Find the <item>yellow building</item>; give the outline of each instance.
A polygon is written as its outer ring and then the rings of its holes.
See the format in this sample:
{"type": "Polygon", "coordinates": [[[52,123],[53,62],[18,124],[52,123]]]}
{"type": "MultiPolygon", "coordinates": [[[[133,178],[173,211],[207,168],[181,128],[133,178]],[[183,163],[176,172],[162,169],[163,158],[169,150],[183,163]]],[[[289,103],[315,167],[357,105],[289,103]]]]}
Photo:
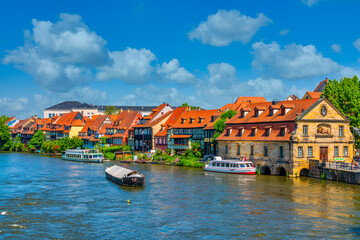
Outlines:
{"type": "Polygon", "coordinates": [[[292,176],[301,175],[307,175],[309,167],[309,159],[315,159],[326,162],[343,161],[348,163],[352,161],[354,150],[354,138],[350,130],[349,120],[325,98],[318,98],[316,99],[307,99],[291,101],[258,103],[245,105],[236,116],[227,121],[225,130],[222,135],[217,138],[219,155],[223,156],[223,158],[236,158],[247,157],[261,168],[262,173],[278,175],[284,175],[288,174],[292,176]]]}
{"type": "Polygon", "coordinates": [[[78,137],[79,133],[82,129],[84,125],[84,122],[79,119],[77,119],[72,122],[70,130],[69,135],[70,138],[74,137],[78,137]]]}

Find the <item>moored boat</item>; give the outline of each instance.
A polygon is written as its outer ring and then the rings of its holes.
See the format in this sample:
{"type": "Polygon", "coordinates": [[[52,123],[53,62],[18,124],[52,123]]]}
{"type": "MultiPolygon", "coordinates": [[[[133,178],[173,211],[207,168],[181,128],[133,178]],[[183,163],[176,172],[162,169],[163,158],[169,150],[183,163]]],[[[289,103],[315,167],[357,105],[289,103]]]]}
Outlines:
{"type": "Polygon", "coordinates": [[[98,152],[97,150],[89,149],[69,149],[64,152],[62,152],[62,159],[65,160],[82,162],[99,163],[101,163],[103,160],[103,154],[98,152]]]}
{"type": "Polygon", "coordinates": [[[126,186],[130,186],[134,187],[139,186],[143,186],[145,182],[145,176],[142,174],[140,174],[136,171],[121,167],[117,165],[113,165],[113,166],[106,168],[105,172],[106,176],[106,178],[120,185],[126,186]]]}
{"type": "Polygon", "coordinates": [[[222,159],[218,157],[214,159],[216,160],[209,161],[209,163],[203,168],[207,171],[236,174],[255,174],[256,168],[255,168],[253,163],[248,161],[238,160],[222,160],[222,159]]]}

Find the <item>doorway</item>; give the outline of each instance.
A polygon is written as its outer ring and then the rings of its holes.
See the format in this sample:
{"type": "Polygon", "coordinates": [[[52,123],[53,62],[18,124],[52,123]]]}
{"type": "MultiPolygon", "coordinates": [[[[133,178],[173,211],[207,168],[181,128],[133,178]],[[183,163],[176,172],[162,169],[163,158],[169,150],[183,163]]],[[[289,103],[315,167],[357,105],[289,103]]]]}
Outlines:
{"type": "Polygon", "coordinates": [[[323,162],[327,162],[328,160],[328,147],[320,147],[320,161],[323,162]]]}

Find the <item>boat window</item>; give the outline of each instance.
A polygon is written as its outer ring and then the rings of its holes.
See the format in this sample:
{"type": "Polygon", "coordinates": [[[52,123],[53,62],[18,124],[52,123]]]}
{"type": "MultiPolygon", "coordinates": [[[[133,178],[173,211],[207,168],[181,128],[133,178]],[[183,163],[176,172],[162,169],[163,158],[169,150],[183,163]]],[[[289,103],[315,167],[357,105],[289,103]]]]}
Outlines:
{"type": "Polygon", "coordinates": [[[214,162],[213,161],[212,166],[216,166],[216,163],[214,162]]]}
{"type": "Polygon", "coordinates": [[[229,163],[226,163],[226,167],[229,167],[229,163]]]}
{"type": "Polygon", "coordinates": [[[245,164],[240,164],[240,167],[243,168],[245,167],[245,164]]]}
{"type": "Polygon", "coordinates": [[[221,163],[221,167],[224,167],[226,165],[223,163],[221,163]]]}
{"type": "Polygon", "coordinates": [[[237,164],[235,164],[235,168],[239,168],[239,165],[237,164]]]}
{"type": "Polygon", "coordinates": [[[92,155],[89,155],[89,158],[92,158],[92,155]]]}
{"type": "Polygon", "coordinates": [[[217,167],[220,167],[220,163],[218,162],[216,163],[217,167]]]}
{"type": "Polygon", "coordinates": [[[250,164],[246,164],[247,167],[251,167],[251,165],[250,164]]]}

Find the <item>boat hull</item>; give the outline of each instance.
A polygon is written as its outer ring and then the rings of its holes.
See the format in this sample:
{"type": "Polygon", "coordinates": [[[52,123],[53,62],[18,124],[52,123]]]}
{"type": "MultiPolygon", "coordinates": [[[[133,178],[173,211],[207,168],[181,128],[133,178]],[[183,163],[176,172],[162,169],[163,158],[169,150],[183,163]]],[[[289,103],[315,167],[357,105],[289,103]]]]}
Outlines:
{"type": "Polygon", "coordinates": [[[255,173],[255,169],[243,170],[238,171],[224,170],[214,169],[206,168],[203,170],[207,171],[223,173],[234,174],[239,174],[250,175],[254,175],[255,173]]]}
{"type": "Polygon", "coordinates": [[[95,163],[101,163],[102,161],[102,159],[80,159],[74,158],[62,157],[63,160],[72,161],[80,162],[95,163]]]}
{"type": "Polygon", "coordinates": [[[105,171],[106,177],[106,178],[112,181],[113,182],[123,186],[136,187],[140,187],[144,185],[145,181],[145,177],[128,177],[118,178],[106,172],[105,171]]]}

